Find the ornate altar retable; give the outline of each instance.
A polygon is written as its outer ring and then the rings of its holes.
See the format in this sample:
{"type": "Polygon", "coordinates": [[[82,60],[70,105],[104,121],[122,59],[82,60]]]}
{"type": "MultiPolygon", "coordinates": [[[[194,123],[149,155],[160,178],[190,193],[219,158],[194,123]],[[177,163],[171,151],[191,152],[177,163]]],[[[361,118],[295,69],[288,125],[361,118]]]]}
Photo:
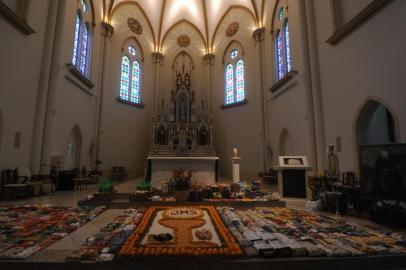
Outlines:
{"type": "Polygon", "coordinates": [[[203,94],[198,106],[196,100],[196,96],[191,81],[191,68],[187,67],[187,60],[184,55],[184,59],[180,59],[179,69],[176,70],[176,79],[170,94],[169,102],[163,97],[160,98],[159,105],[153,118],[152,131],[152,145],[148,154],[148,169],[147,180],[150,179],[152,186],[159,186],[171,180],[173,169],[182,168],[193,172],[192,182],[201,182],[207,184],[214,184],[218,178],[218,158],[216,154],[213,142],[213,120],[209,114],[209,110],[203,94]]]}

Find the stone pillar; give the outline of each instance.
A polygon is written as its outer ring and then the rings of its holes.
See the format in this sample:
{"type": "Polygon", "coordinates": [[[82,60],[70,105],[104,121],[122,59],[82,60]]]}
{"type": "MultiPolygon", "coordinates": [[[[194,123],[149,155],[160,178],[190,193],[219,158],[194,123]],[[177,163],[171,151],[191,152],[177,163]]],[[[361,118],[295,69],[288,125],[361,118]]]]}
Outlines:
{"type": "Polygon", "coordinates": [[[105,74],[108,72],[106,71],[107,65],[106,66],[108,50],[109,52],[111,38],[114,32],[114,27],[107,23],[103,22],[101,23],[103,40],[101,51],[102,59],[100,71],[101,69],[100,78],[98,83],[99,87],[98,105],[96,133],[96,147],[95,170],[101,170],[99,161],[102,161],[101,154],[102,145],[103,125],[103,103],[104,93],[106,86],[106,81],[105,74]]]}
{"type": "Polygon", "coordinates": [[[64,3],[57,1],[49,1],[48,16],[46,31],[44,41],[43,53],[41,63],[41,68],[38,89],[34,122],[34,128],[33,132],[30,165],[33,174],[37,174],[40,173],[41,167],[41,159],[46,115],[47,101],[51,71],[55,47],[54,40],[57,27],[58,7],[64,3]]]}
{"type": "Polygon", "coordinates": [[[159,97],[160,77],[160,67],[163,63],[164,57],[162,53],[158,52],[153,52],[152,54],[152,58],[154,66],[154,85],[153,112],[153,116],[154,120],[156,120],[155,118],[156,116],[159,104],[159,97]]]}
{"type": "Polygon", "coordinates": [[[208,93],[208,98],[209,102],[208,106],[209,106],[210,115],[212,115],[213,111],[213,100],[212,81],[213,75],[212,77],[213,68],[215,57],[215,55],[211,53],[207,53],[209,54],[205,54],[203,58],[205,64],[206,70],[206,90],[208,93]]]}
{"type": "Polygon", "coordinates": [[[265,58],[264,46],[265,32],[265,27],[256,29],[253,33],[253,37],[256,43],[257,50],[258,64],[258,70],[259,70],[258,74],[259,90],[261,91],[262,103],[261,101],[262,124],[262,134],[263,144],[262,148],[263,162],[263,168],[264,172],[267,172],[269,168],[268,145],[269,144],[268,123],[267,97],[266,93],[268,89],[265,89],[264,63],[263,59],[265,58]]]}
{"type": "Polygon", "coordinates": [[[53,41],[54,43],[54,47],[51,54],[51,62],[50,71],[48,79],[45,83],[44,87],[46,87],[45,112],[42,141],[40,164],[40,173],[46,173],[49,171],[50,159],[52,153],[51,150],[52,131],[56,122],[56,97],[58,89],[58,84],[61,74],[64,70],[60,68],[66,64],[61,58],[63,43],[66,42],[64,35],[64,25],[66,14],[66,1],[58,1],[59,3],[57,11],[57,17],[54,37],[53,41]]]}

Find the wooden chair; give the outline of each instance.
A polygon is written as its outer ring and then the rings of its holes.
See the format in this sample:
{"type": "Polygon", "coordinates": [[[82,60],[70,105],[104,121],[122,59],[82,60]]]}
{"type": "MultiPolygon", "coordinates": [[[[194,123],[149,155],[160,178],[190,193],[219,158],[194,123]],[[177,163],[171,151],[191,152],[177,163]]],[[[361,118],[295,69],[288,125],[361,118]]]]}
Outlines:
{"type": "Polygon", "coordinates": [[[91,178],[86,176],[82,175],[81,170],[77,168],[76,168],[72,170],[73,174],[74,189],[78,190],[82,190],[84,186],[85,188],[86,191],[90,182],[91,178]]]}
{"type": "Polygon", "coordinates": [[[125,167],[113,167],[112,170],[112,181],[121,181],[128,180],[128,174],[125,167]]]}
{"type": "Polygon", "coordinates": [[[265,173],[261,173],[260,172],[259,177],[261,177],[264,182],[268,182],[271,185],[277,185],[278,183],[278,171],[273,169],[269,169],[269,172],[265,173]]]}
{"type": "Polygon", "coordinates": [[[30,193],[30,186],[22,179],[19,180],[17,179],[15,170],[3,170],[1,176],[1,197],[2,201],[4,199],[4,195],[6,190],[10,192],[10,197],[11,201],[16,199],[16,194],[21,193],[25,196],[24,197],[29,195],[30,193]]]}

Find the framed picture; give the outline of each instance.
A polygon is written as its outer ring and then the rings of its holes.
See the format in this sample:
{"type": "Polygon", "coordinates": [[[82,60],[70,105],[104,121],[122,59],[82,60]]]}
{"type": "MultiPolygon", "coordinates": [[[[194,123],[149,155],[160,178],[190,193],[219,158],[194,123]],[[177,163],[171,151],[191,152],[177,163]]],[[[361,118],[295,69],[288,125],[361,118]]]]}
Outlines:
{"type": "Polygon", "coordinates": [[[406,144],[392,144],[388,145],[378,145],[360,146],[360,168],[361,190],[361,197],[367,199],[375,199],[379,200],[383,199],[388,200],[397,200],[406,201],[406,144]]]}

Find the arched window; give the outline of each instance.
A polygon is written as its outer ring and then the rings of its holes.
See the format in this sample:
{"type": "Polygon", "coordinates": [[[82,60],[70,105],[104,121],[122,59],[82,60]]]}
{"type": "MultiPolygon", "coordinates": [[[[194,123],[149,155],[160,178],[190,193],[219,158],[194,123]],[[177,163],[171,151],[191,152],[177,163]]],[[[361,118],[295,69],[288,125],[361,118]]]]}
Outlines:
{"type": "Polygon", "coordinates": [[[135,104],[141,104],[141,94],[142,62],[142,53],[137,45],[131,39],[131,42],[126,42],[122,48],[123,54],[121,62],[121,72],[120,89],[120,93],[119,100],[135,104]]]}
{"type": "Polygon", "coordinates": [[[275,71],[277,80],[279,80],[286,76],[292,69],[291,57],[290,40],[289,26],[288,15],[288,11],[287,7],[282,6],[277,9],[278,15],[274,16],[274,20],[273,24],[275,37],[274,39],[275,71]]]}
{"type": "Polygon", "coordinates": [[[245,69],[244,64],[243,53],[242,48],[238,48],[232,47],[227,50],[225,56],[225,75],[224,98],[224,105],[229,105],[240,102],[244,101],[246,96],[245,93],[245,69]]]}
{"type": "Polygon", "coordinates": [[[91,34],[89,8],[87,0],[80,0],[80,4],[77,11],[75,21],[75,30],[73,47],[72,60],[72,64],[83,76],[88,77],[90,68],[91,40],[91,34]]]}

